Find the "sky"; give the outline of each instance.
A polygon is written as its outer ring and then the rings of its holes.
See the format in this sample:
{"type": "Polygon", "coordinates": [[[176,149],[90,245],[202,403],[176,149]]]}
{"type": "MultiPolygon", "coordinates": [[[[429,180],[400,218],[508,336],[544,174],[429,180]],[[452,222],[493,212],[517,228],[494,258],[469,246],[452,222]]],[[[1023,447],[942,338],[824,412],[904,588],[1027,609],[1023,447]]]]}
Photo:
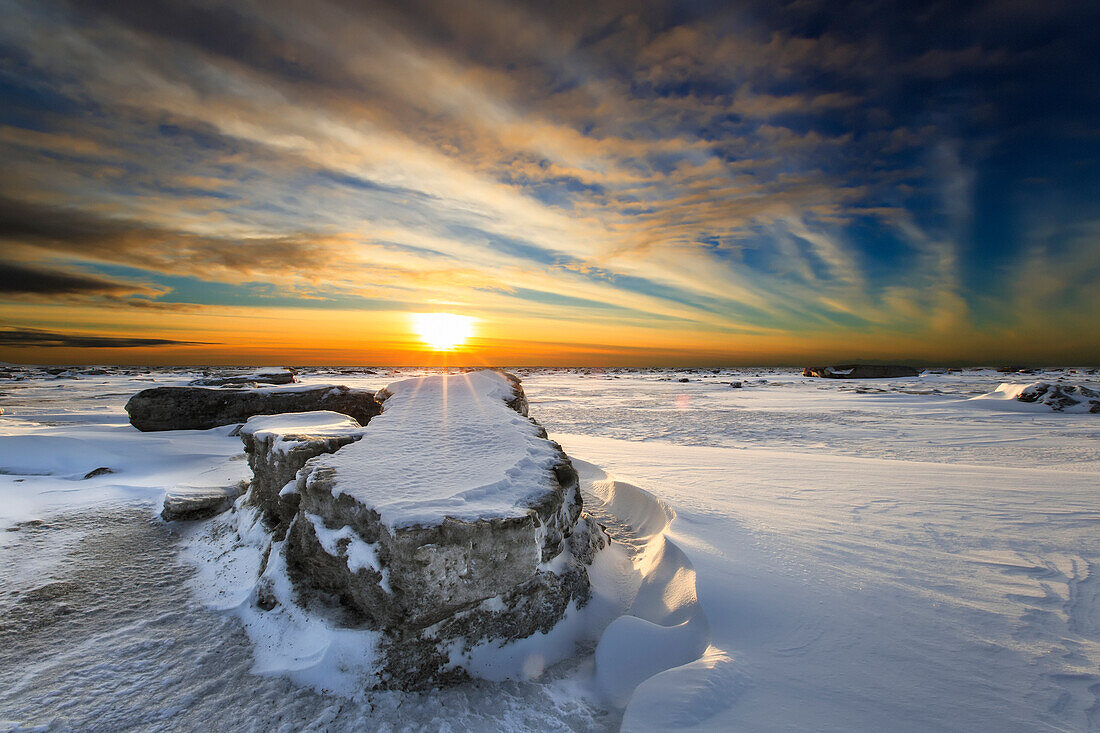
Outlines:
{"type": "Polygon", "coordinates": [[[630,2],[366,1],[0,0],[0,360],[35,363],[717,365],[882,361],[921,363],[1100,364],[1100,4],[1089,2],[630,2]],[[448,313],[472,317],[473,336],[453,351],[431,351],[413,329],[415,314],[448,313]]]}

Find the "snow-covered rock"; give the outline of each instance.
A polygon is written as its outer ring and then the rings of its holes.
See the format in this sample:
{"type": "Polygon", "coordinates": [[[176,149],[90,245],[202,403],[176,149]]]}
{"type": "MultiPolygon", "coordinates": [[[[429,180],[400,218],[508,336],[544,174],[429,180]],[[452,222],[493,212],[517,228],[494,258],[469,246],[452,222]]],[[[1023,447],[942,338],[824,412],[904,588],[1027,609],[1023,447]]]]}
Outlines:
{"type": "Polygon", "coordinates": [[[279,385],[292,384],[296,381],[295,376],[295,371],[285,368],[267,368],[248,373],[233,373],[207,376],[190,382],[190,386],[224,386],[258,384],[264,384],[279,385]]]}
{"type": "Polygon", "coordinates": [[[919,371],[912,367],[900,365],[880,365],[851,364],[835,366],[807,367],[803,370],[803,376],[808,377],[843,379],[866,379],[889,378],[916,377],[920,375],[919,371]]]}
{"type": "Polygon", "coordinates": [[[984,408],[1020,412],[1036,411],[1045,412],[1049,409],[1056,412],[1100,414],[1100,391],[1092,387],[1078,384],[1043,382],[1035,382],[1027,384],[1001,383],[996,390],[972,398],[967,402],[984,408]]]}
{"type": "Polygon", "coordinates": [[[345,414],[364,424],[381,411],[373,392],[343,386],[321,385],[315,386],[272,387],[248,389],[222,389],[202,387],[160,387],[143,390],[130,398],[125,407],[132,425],[142,431],[179,430],[183,429],[204,430],[219,426],[246,422],[251,416],[306,412],[322,410],[345,414]]]}
{"type": "Polygon", "coordinates": [[[167,521],[172,521],[206,519],[228,509],[244,490],[244,483],[227,486],[178,486],[167,491],[164,499],[161,517],[167,521]]]}
{"type": "Polygon", "coordinates": [[[249,490],[248,501],[262,510],[269,525],[276,528],[275,535],[280,540],[285,534],[286,528],[298,508],[298,493],[292,488],[296,474],[310,458],[332,452],[361,438],[364,429],[359,422],[345,414],[329,411],[305,412],[250,417],[239,432],[254,476],[249,490]]]}
{"type": "MultiPolygon", "coordinates": [[[[298,503],[288,529],[266,570],[285,568],[298,604],[345,627],[379,630],[377,685],[412,689],[464,678],[463,652],[486,642],[503,644],[553,629],[569,608],[583,606],[589,598],[588,563],[607,539],[597,524],[583,513],[576,471],[560,447],[526,413],[527,402],[516,378],[492,370],[474,373],[416,378],[396,383],[379,393],[385,409],[344,446],[311,459],[298,471],[295,487],[298,503]]],[[[270,579],[268,593],[261,587],[254,602],[263,609],[285,602],[282,577],[270,579]]],[[[350,436],[351,426],[347,433],[294,443],[315,451],[350,436]]],[[[254,446],[269,433],[253,428],[243,438],[254,446]]],[[[278,482],[294,464],[271,471],[278,482]]]]}
{"type": "Polygon", "coordinates": [[[1100,413],[1100,392],[1080,385],[1062,384],[1055,384],[1044,382],[1037,382],[1025,386],[1016,397],[1019,402],[1044,404],[1059,412],[1066,411],[1100,413]]]}

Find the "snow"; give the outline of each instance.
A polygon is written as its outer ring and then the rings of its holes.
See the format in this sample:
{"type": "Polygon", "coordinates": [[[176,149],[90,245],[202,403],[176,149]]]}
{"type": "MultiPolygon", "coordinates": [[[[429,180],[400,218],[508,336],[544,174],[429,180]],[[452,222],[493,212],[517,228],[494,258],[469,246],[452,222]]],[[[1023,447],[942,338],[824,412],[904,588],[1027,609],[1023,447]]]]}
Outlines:
{"type": "MultiPolygon", "coordinates": [[[[863,383],[804,379],[794,370],[770,370],[522,370],[532,413],[576,461],[587,506],[619,541],[592,566],[594,600],[550,632],[514,645],[455,651],[474,660],[484,681],[426,693],[363,692],[375,639],[370,632],[337,629],[284,603],[264,613],[251,604],[264,552],[275,559],[265,578],[276,597],[289,592],[257,515],[245,506],[202,524],[168,525],[154,517],[166,487],[228,485],[248,476],[240,442],[228,428],[143,435],[129,426],[121,406],[132,393],[150,385],[187,383],[195,370],[89,375],[64,380],[39,372],[5,384],[0,425],[0,525],[0,544],[0,718],[31,729],[363,729],[966,731],[1090,730],[1100,728],[1100,495],[1100,419],[1019,402],[993,369],[863,383]],[[116,472],[84,480],[82,475],[102,465],[116,472]]],[[[478,437],[455,433],[484,400],[443,413],[435,434],[453,443],[434,458],[462,461],[459,445],[476,448],[478,437]]],[[[345,374],[303,369],[302,384],[338,382],[371,390],[420,371],[345,374]]],[[[382,431],[394,472],[402,460],[428,478],[433,469],[406,455],[396,427],[382,431]]],[[[1048,370],[1027,379],[1094,388],[1098,378],[1080,369],[1048,370]]],[[[483,487],[506,477],[508,469],[493,464],[469,482],[483,487]]],[[[439,508],[455,497],[403,496],[439,508]]],[[[401,404],[399,388],[370,428],[401,404]]],[[[356,547],[348,561],[369,567],[369,554],[356,547]]]]}
{"type": "MultiPolygon", "coordinates": [[[[1100,612],[1096,571],[1100,556],[1096,475],[1054,470],[967,466],[627,441],[557,434],[567,452],[631,476],[677,508],[669,537],[684,549],[695,570],[700,606],[710,624],[712,646],[733,658],[753,681],[732,700],[722,686],[713,687],[706,728],[759,730],[809,727],[818,730],[1030,730],[1060,721],[1084,730],[1094,714],[1094,685],[1100,682],[1100,612]]],[[[644,696],[634,693],[624,715],[635,729],[663,729],[631,710],[636,699],[647,709],[682,705],[675,689],[648,685],[644,696]]],[[[647,644],[663,643],[672,633],[662,629],[647,644]]],[[[634,648],[628,634],[621,649],[634,648]]]]}
{"type": "MultiPolygon", "coordinates": [[[[300,608],[294,601],[294,594],[286,569],[280,542],[271,543],[257,511],[239,501],[235,512],[215,519],[185,546],[185,556],[200,570],[191,583],[192,591],[202,604],[211,609],[230,611],[238,618],[251,643],[253,657],[252,672],[260,675],[281,676],[321,693],[351,698],[362,691],[365,681],[374,673],[375,649],[380,634],[369,630],[339,628],[300,608]],[[260,582],[278,602],[271,610],[260,610],[252,601],[260,582]],[[269,553],[268,565],[257,583],[257,573],[264,553],[269,553]]],[[[338,537],[330,537],[335,548],[338,537]]]]}
{"type": "Polygon", "coordinates": [[[297,439],[296,436],[320,435],[334,438],[350,436],[361,436],[365,429],[354,419],[346,415],[331,411],[310,411],[308,412],[253,416],[241,427],[240,433],[250,435],[259,440],[272,439],[272,450],[285,453],[295,446],[306,441],[297,439]]]}
{"type": "MultiPolygon", "coordinates": [[[[972,398],[970,402],[988,409],[1023,412],[1049,412],[1052,408],[1047,391],[1052,385],[1045,382],[1034,382],[1030,383],[1002,383],[994,391],[972,398]],[[1021,399],[1031,396],[1031,400],[1021,399]]],[[[1089,413],[1091,408],[1090,399],[1094,401],[1100,398],[1100,385],[1055,384],[1066,397],[1077,402],[1063,408],[1059,407],[1059,411],[1071,413],[1089,413]]]]}
{"type": "Polygon", "coordinates": [[[510,382],[499,373],[486,370],[466,374],[427,376],[390,384],[382,412],[364,428],[362,440],[335,453],[318,458],[315,465],[335,468],[334,495],[346,494],[378,512],[384,525],[390,528],[439,525],[446,517],[468,520],[525,516],[532,501],[541,493],[553,491],[551,469],[561,459],[556,447],[542,437],[537,426],[504,404],[513,396],[510,382]]]}

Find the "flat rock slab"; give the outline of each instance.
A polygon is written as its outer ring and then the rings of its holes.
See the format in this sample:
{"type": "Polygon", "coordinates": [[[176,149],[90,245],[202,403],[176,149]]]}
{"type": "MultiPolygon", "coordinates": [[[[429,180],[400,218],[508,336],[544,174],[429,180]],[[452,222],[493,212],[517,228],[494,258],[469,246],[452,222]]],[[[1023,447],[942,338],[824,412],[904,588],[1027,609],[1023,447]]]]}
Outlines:
{"type": "Polygon", "coordinates": [[[160,387],[143,390],[130,398],[125,407],[132,425],[141,431],[156,431],[190,429],[201,430],[243,422],[254,416],[307,412],[322,410],[336,412],[349,416],[364,425],[381,410],[373,392],[332,385],[240,389],[221,389],[205,387],[160,387]]]}
{"type": "Polygon", "coordinates": [[[166,521],[182,521],[206,519],[227,510],[244,491],[246,487],[242,484],[220,487],[182,486],[174,487],[166,493],[161,515],[166,521]]]}

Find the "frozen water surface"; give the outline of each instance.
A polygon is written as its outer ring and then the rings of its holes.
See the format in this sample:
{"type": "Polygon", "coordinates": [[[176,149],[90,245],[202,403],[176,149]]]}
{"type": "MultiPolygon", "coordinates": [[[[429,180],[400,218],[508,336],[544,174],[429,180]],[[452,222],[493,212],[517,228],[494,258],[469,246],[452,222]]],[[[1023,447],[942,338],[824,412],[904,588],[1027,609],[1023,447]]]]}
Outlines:
{"type": "MultiPolygon", "coordinates": [[[[1076,369],[1012,376],[986,370],[862,382],[811,380],[792,370],[519,370],[535,416],[578,462],[589,493],[634,563],[635,574],[618,575],[632,604],[592,648],[528,681],[479,682],[430,693],[321,694],[279,676],[254,674],[255,656],[237,616],[203,606],[192,588],[197,570],[180,556],[188,538],[214,525],[168,526],[154,516],[165,488],[177,485],[221,485],[248,476],[239,441],[225,429],[142,435],[128,426],[122,406],[131,394],[150,385],[187,383],[195,371],[141,371],[81,376],[72,379],[31,372],[26,379],[0,382],[0,625],[0,729],[19,726],[61,730],[618,729],[1073,731],[1100,728],[1100,415],[1056,413],[992,397],[1002,383],[1049,382],[1097,387],[1098,377],[1076,369]]],[[[303,371],[301,381],[376,389],[417,371],[303,371]]]]}

